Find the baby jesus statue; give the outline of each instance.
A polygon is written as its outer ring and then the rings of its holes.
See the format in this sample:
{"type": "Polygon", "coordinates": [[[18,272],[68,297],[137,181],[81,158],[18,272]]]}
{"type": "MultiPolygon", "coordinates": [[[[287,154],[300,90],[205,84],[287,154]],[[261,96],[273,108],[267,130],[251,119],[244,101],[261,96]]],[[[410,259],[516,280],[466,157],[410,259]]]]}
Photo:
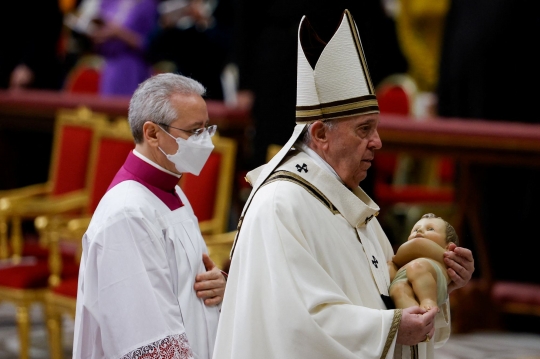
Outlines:
{"type": "Polygon", "coordinates": [[[439,306],[447,300],[447,288],[449,280],[446,267],[443,260],[443,255],[450,243],[458,244],[458,237],[453,227],[443,219],[430,213],[424,215],[413,227],[407,242],[401,245],[392,259],[388,264],[391,282],[389,289],[389,293],[397,308],[405,308],[413,306],[419,306],[427,310],[439,306]]]}

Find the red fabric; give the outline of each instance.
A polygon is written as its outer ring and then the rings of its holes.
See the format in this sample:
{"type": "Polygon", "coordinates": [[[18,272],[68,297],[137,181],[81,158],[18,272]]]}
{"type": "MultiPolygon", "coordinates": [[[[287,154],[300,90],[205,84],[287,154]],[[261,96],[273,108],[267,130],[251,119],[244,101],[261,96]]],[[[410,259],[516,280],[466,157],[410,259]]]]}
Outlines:
{"type": "Polygon", "coordinates": [[[497,282],[493,285],[492,292],[492,297],[496,303],[502,304],[509,302],[527,304],[536,305],[540,306],[540,284],[534,284],[511,282],[497,282]]]}
{"type": "Polygon", "coordinates": [[[94,169],[93,187],[90,194],[90,200],[89,213],[93,213],[117,173],[124,163],[129,152],[134,148],[134,144],[133,140],[123,140],[108,138],[102,138],[99,143],[99,147],[96,166],[94,169]]]}
{"type": "Polygon", "coordinates": [[[387,86],[378,91],[377,95],[377,99],[380,111],[382,113],[402,114],[405,115],[409,114],[411,110],[409,101],[408,96],[404,89],[398,86],[387,86]]]}
{"type": "MultiPolygon", "coordinates": [[[[25,241],[23,248],[23,257],[35,257],[41,260],[48,260],[49,253],[49,249],[47,247],[43,247],[36,241],[25,241]]],[[[61,245],[60,250],[62,261],[67,263],[75,261],[76,252],[73,248],[61,245]]]]}
{"type": "Polygon", "coordinates": [[[442,182],[443,183],[452,183],[454,182],[455,174],[455,165],[454,161],[450,158],[441,158],[439,166],[439,175],[442,182]]]}
{"type": "Polygon", "coordinates": [[[447,189],[439,189],[441,188],[431,189],[429,187],[418,185],[408,185],[401,188],[384,183],[376,182],[374,189],[374,193],[377,203],[382,207],[387,204],[402,203],[450,203],[454,201],[454,192],[451,188],[447,189]]]}
{"type": "Polygon", "coordinates": [[[28,289],[43,288],[47,287],[47,283],[49,275],[48,263],[45,261],[38,261],[38,263],[34,265],[13,267],[2,269],[0,271],[0,286],[21,289],[28,289]]]}
{"type": "Polygon", "coordinates": [[[52,291],[55,294],[73,298],[74,299],[76,299],[77,295],[78,283],[78,278],[74,277],[76,278],[72,278],[65,280],[63,280],[58,286],[53,288],[52,291]]]}
{"type": "MultiPolygon", "coordinates": [[[[0,286],[21,289],[29,289],[46,288],[48,284],[48,278],[50,274],[48,262],[45,260],[38,260],[37,264],[29,265],[23,265],[1,269],[0,270],[0,286]]],[[[62,275],[60,276],[67,279],[77,277],[79,265],[71,261],[70,262],[63,263],[62,275]]]]}
{"type": "Polygon", "coordinates": [[[89,128],[66,125],[61,128],[60,139],[60,146],[58,156],[58,165],[56,169],[54,187],[52,193],[54,195],[58,195],[85,188],[86,174],[90,151],[92,136],[92,130],[89,128]]]}
{"type": "Polygon", "coordinates": [[[184,174],[181,183],[182,189],[189,200],[191,205],[198,220],[201,221],[210,220],[214,214],[214,208],[219,180],[219,173],[221,161],[221,154],[213,151],[198,177],[191,174],[184,174]]]}
{"type": "Polygon", "coordinates": [[[70,93],[89,94],[99,94],[100,75],[99,71],[94,68],[84,67],[86,66],[81,66],[81,67],[74,69],[69,78],[66,86],[65,90],[70,93]]]}

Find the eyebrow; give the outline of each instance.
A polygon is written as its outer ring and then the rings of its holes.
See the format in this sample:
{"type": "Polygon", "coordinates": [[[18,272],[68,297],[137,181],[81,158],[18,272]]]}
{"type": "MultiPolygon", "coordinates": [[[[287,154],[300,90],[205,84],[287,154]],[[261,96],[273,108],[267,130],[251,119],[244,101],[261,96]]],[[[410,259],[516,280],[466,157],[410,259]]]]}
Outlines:
{"type": "Polygon", "coordinates": [[[195,129],[200,128],[209,124],[210,120],[208,119],[204,120],[206,121],[199,121],[192,123],[189,127],[189,128],[193,128],[195,129]]]}

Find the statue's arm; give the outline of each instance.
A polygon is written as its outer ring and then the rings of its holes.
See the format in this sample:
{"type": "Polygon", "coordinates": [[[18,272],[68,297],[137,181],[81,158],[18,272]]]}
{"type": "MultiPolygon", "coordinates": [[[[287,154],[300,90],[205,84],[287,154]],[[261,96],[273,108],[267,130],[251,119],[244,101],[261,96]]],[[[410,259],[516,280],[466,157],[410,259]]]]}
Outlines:
{"type": "Polygon", "coordinates": [[[413,260],[422,257],[426,257],[438,261],[444,265],[443,256],[445,249],[441,247],[433,241],[423,238],[416,238],[406,242],[400,246],[392,260],[397,266],[399,268],[413,260]]]}

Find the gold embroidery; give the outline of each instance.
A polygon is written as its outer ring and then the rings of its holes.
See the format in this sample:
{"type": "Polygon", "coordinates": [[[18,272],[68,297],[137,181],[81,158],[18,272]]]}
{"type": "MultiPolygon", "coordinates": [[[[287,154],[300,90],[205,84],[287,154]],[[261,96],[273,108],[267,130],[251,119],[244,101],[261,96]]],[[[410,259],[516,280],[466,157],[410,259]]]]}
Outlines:
{"type": "Polygon", "coordinates": [[[334,214],[339,214],[339,212],[336,208],[325,195],[310,183],[308,181],[294,173],[286,171],[278,171],[271,174],[261,187],[273,182],[281,180],[292,182],[297,184],[303,188],[311,194],[324,205],[334,214]]]}
{"type": "Polygon", "coordinates": [[[390,348],[398,329],[401,321],[402,315],[402,309],[398,309],[394,310],[394,315],[391,327],[387,338],[383,352],[381,356],[381,359],[385,358],[390,348]]]}
{"type": "Polygon", "coordinates": [[[347,16],[349,21],[348,21],[351,32],[353,36],[356,47],[361,63],[362,67],[364,71],[364,76],[369,87],[370,95],[375,93],[373,85],[370,78],[366,60],[365,60],[363,48],[359,37],[357,28],[352,16],[349,11],[345,11],[347,16]]]}

